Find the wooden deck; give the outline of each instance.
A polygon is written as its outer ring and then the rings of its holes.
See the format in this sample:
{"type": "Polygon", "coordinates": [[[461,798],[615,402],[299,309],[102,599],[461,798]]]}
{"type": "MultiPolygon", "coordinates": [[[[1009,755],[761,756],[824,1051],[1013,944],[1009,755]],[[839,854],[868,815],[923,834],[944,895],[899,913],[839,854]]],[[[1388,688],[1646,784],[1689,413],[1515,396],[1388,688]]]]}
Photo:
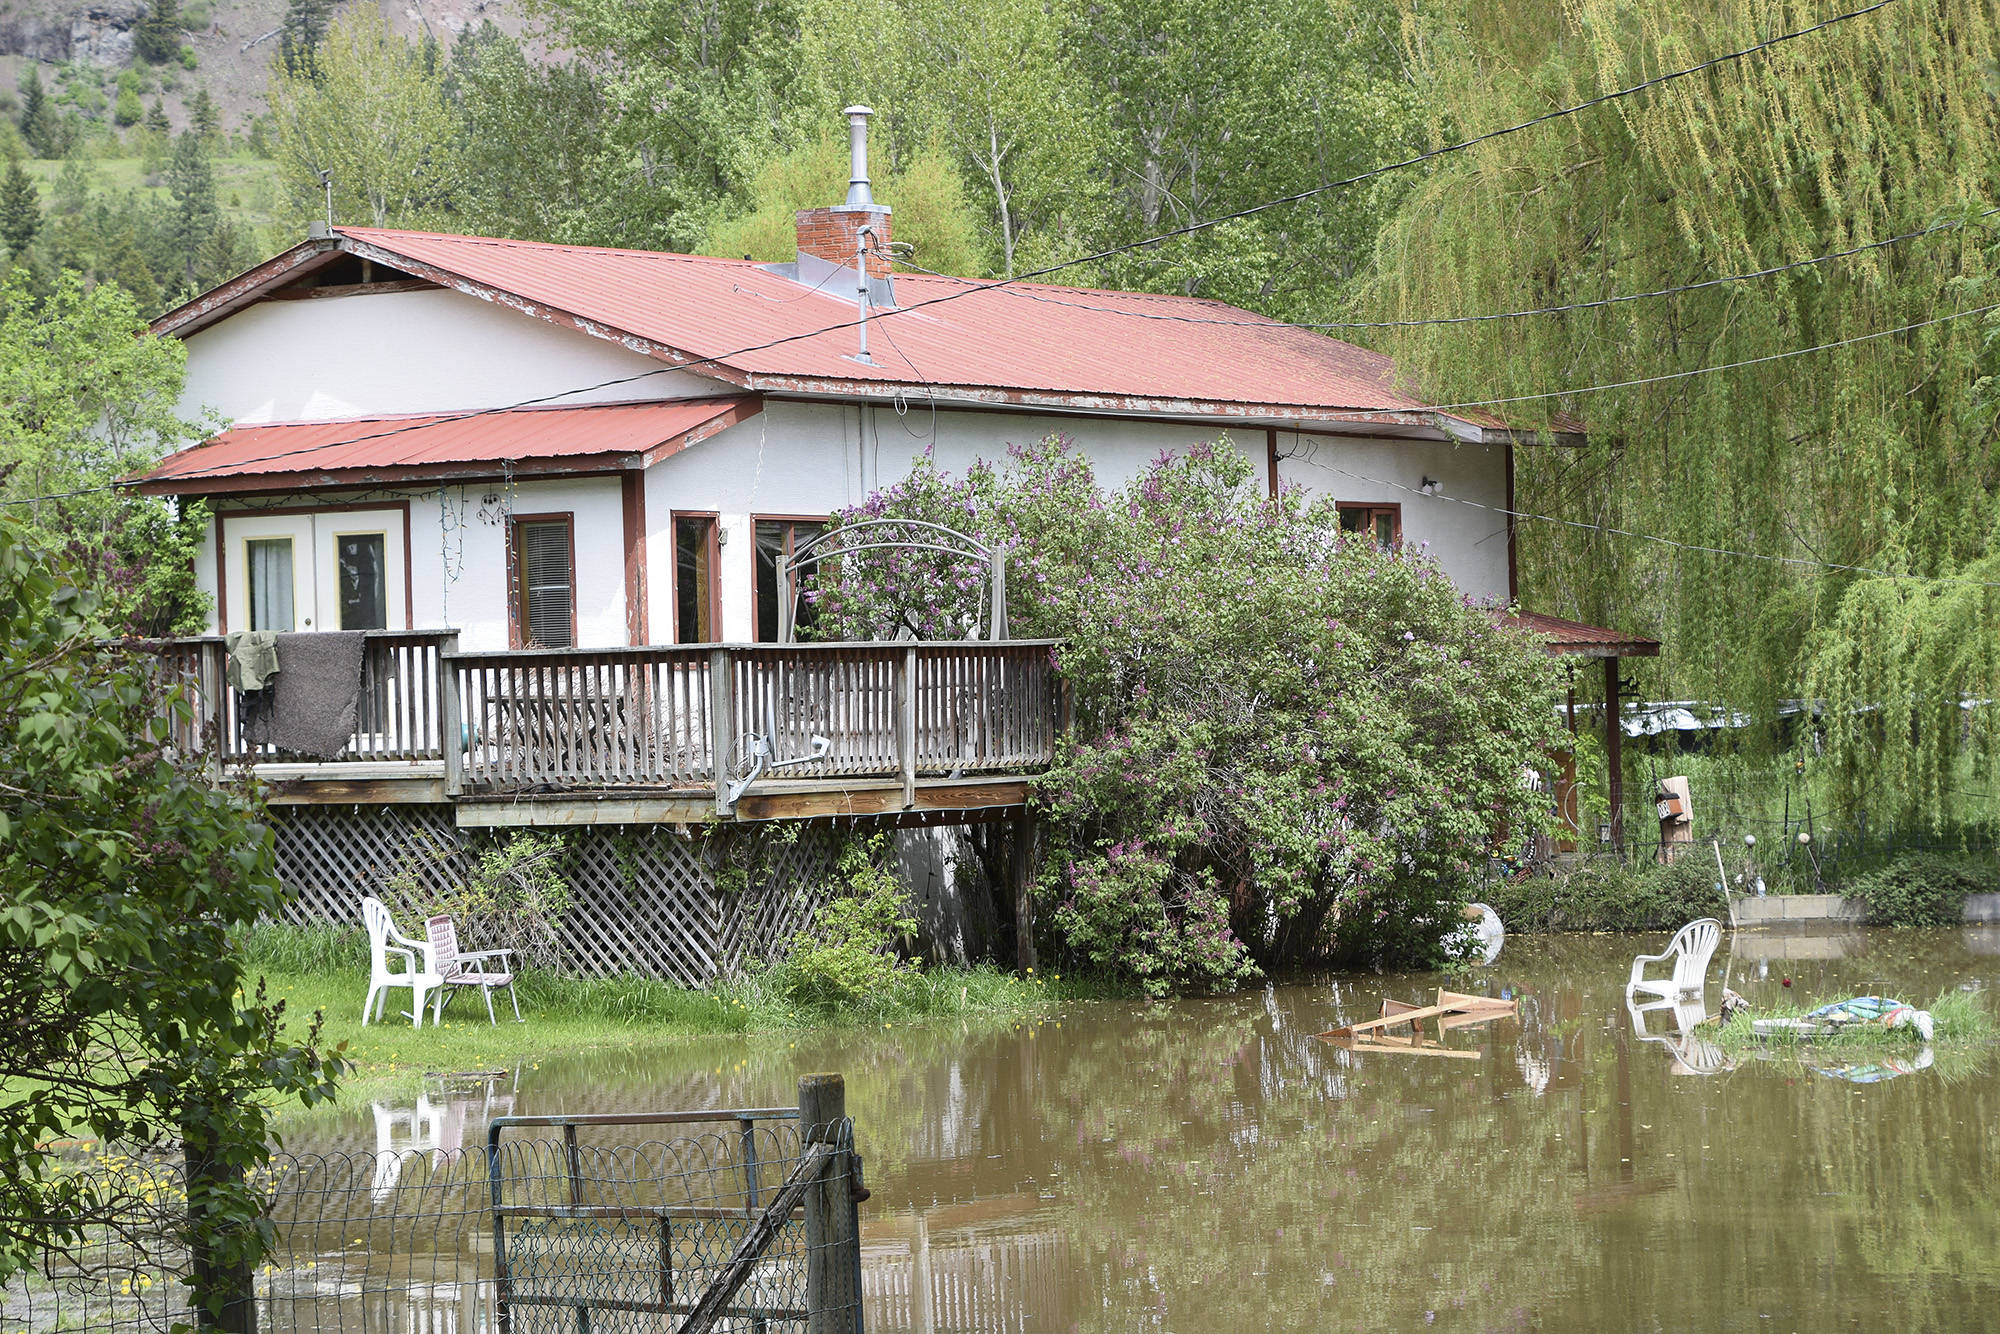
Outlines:
{"type": "Polygon", "coordinates": [[[369,632],[362,673],[357,726],[347,751],[332,761],[311,761],[243,741],[243,698],[225,684],[223,642],[218,636],[140,642],[186,690],[196,718],[176,740],[186,753],[203,757],[217,773],[249,768],[266,782],[274,804],[453,803],[461,825],[687,823],[854,814],[911,816],[1020,806],[1031,777],[1052,762],[1062,699],[1049,641],[667,646],[460,653],[451,631],[369,632]]]}

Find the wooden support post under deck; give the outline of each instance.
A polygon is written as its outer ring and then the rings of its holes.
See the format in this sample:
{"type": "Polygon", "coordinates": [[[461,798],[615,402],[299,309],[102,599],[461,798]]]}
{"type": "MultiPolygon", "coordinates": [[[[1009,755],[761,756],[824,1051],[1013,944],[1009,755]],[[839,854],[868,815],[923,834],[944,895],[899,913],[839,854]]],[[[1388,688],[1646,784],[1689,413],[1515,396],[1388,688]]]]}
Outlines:
{"type": "Polygon", "coordinates": [[[729,790],[735,729],[733,685],[730,652],[725,648],[716,648],[710,651],[708,688],[716,810],[718,815],[726,815],[730,812],[729,790]]]}
{"type": "Polygon", "coordinates": [[[1037,820],[1033,805],[1022,807],[1016,819],[1012,864],[1017,942],[1017,966],[1024,975],[1036,966],[1033,898],[1034,876],[1034,856],[1037,820]]]}
{"type": "Polygon", "coordinates": [[[1607,656],[1604,660],[1605,674],[1605,747],[1608,777],[1609,817],[1612,846],[1622,854],[1625,846],[1622,805],[1622,735],[1620,697],[1620,659],[1607,656]]]}
{"type": "Polygon", "coordinates": [[[916,675],[917,653],[913,646],[904,650],[895,684],[895,699],[899,769],[903,792],[903,805],[906,810],[916,804],[916,675]]]}

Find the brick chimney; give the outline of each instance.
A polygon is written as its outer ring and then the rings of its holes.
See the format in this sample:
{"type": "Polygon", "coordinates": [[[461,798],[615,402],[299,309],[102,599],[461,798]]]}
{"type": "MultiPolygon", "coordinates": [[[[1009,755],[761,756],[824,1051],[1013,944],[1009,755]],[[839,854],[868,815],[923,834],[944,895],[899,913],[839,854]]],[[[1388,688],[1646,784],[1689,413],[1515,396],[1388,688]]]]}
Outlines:
{"type": "Polygon", "coordinates": [[[892,210],[873,201],[868,173],[867,156],[868,119],[875,113],[867,106],[850,106],[843,111],[849,120],[851,180],[846,198],[842,205],[802,210],[796,213],[796,246],[802,262],[807,255],[833,265],[853,269],[864,242],[868,248],[867,267],[870,277],[886,277],[892,271],[889,250],[892,210]]]}

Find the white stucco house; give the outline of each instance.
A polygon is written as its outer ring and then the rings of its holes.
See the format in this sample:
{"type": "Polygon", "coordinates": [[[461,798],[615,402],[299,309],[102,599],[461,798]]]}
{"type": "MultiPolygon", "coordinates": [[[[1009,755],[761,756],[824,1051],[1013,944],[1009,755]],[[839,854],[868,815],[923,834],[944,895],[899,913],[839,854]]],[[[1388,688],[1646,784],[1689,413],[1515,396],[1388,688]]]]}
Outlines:
{"type": "MultiPolygon", "coordinates": [[[[1426,402],[1383,356],[1209,300],[896,272],[889,210],[871,201],[859,133],[848,202],[799,213],[797,260],[782,264],[350,227],[319,228],[303,242],[155,321],[187,347],[184,414],[213,414],[227,429],[165,459],[137,481],[149,493],[207,500],[213,517],[195,572],[215,601],[210,633],[159,648],[199,701],[183,744],[221,765],[251,765],[268,785],[290,916],[345,920],[382,865],[416,864],[467,834],[519,825],[570,826],[576,910],[563,925],[579,960],[702,984],[787,939],[810,915],[790,890],[722,895],[706,848],[727,822],[872,820],[904,833],[905,872],[935,957],[974,958],[1009,932],[1032,964],[1033,777],[1053,756],[1063,711],[1048,646],[1031,642],[757,646],[778,636],[780,561],[830,515],[903,476],[926,450],[949,472],[1057,432],[1069,436],[1109,486],[1133,477],[1162,453],[1227,436],[1273,490],[1291,484],[1336,501],[1347,525],[1382,542],[1422,545],[1467,595],[1500,609],[1515,601],[1511,487],[1517,434],[1493,415],[1426,402]],[[224,682],[222,633],[370,631],[340,722],[311,748],[247,726],[252,701],[224,682]],[[960,896],[958,827],[999,818],[1015,825],[1012,912],[960,896]]],[[[1515,610],[1560,652],[1602,659],[1614,693],[1619,659],[1657,644],[1515,610]]],[[[316,722],[281,674],[263,717],[316,722]]],[[[352,652],[355,643],[293,634],[278,653],[352,652]]]]}
{"type": "Polygon", "coordinates": [[[147,492],[207,498],[215,514],[197,576],[215,598],[213,631],[458,628],[463,650],[753,641],[776,635],[776,555],[827,516],[901,476],[924,450],[950,471],[1056,431],[1070,436],[1109,485],[1129,477],[1161,453],[1226,434],[1270,480],[1336,498],[1356,528],[1427,548],[1468,595],[1498,605],[1514,596],[1509,505],[1515,434],[1491,415],[1429,406],[1380,355],[1209,300],[883,272],[890,212],[865,203],[802,212],[797,263],[781,264],[346,227],[326,230],[157,320],[154,329],[187,345],[184,410],[219,415],[229,429],[165,460],[142,480],[147,492]]]}

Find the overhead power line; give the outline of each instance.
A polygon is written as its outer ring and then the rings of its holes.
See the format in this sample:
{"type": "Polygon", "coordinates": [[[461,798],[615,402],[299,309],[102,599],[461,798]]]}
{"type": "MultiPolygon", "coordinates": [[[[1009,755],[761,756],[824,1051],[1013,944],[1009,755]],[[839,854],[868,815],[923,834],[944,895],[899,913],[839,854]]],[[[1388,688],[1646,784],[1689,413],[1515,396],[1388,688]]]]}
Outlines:
{"type": "Polygon", "coordinates": [[[1567,528],[1640,541],[1694,554],[1753,560],[1791,567],[1804,567],[1912,582],[1955,583],[1976,587],[2000,588],[2000,582],[1950,575],[1917,575],[1854,564],[1744,550],[1687,542],[1652,533],[1538,513],[1473,500],[1440,492],[1430,492],[1398,482],[1364,474],[1319,461],[1314,455],[1316,444],[1305,453],[1282,456],[1303,459],[1317,468],[1362,483],[1398,490],[1428,500],[1448,502],[1512,518],[1549,523],[1567,528]]]}
{"type": "MultiPolygon", "coordinates": [[[[1150,237],[1113,246],[978,287],[947,293],[908,306],[890,307],[871,312],[870,318],[880,321],[941,305],[980,291],[1010,286],[1189,235],[1358,184],[1388,173],[1413,167],[1667,84],[1764,53],[1780,45],[1814,35],[1845,22],[1888,8],[1898,0],[1880,0],[1678,70],[1671,71],[1528,119],[1361,172],[1166,231],[1150,237]]],[[[633,383],[670,372],[724,363],[748,354],[811,339],[860,325],[859,318],[782,336],[725,353],[698,358],[505,405],[441,415],[421,424],[410,424],[266,456],[234,460],[228,468],[271,462],[391,436],[430,425],[469,420],[633,383]]],[[[137,482],[121,481],[67,493],[65,497],[129,488],[137,482]]],[[[22,497],[0,503],[29,504],[49,497],[22,497]]],[[[185,473],[184,479],[213,475],[218,469],[185,473]]]]}
{"type": "MultiPolygon", "coordinates": [[[[1313,331],[1389,329],[1463,325],[1592,310],[1761,279],[1820,265],[1946,231],[1961,230],[1971,224],[1965,220],[1953,220],[1879,240],[1788,263],[1668,287],[1577,302],[1481,314],[1374,321],[1290,321],[1194,316],[1106,305],[1007,286],[1001,282],[970,279],[929,270],[905,260],[897,261],[929,276],[1004,291],[1015,297],[1044,304],[1070,307],[1136,319],[1196,325],[1251,328],[1290,328],[1313,331]]],[[[2000,208],[1991,208],[1976,215],[1982,219],[2000,212],[2000,208]]]]}

